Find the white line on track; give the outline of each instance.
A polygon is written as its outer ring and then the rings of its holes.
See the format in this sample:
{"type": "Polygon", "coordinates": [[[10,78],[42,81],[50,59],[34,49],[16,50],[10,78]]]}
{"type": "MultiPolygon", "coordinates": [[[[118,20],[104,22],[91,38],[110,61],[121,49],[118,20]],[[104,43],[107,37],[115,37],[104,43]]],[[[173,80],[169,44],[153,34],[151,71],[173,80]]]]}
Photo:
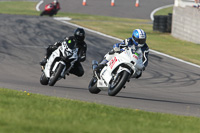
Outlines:
{"type": "Polygon", "coordinates": [[[53,18],[59,21],[68,21],[72,19],[68,17],[67,17],[55,17],[53,18]]]}
{"type": "Polygon", "coordinates": [[[170,7],[171,7],[175,4],[170,4],[172,5],[168,5],[160,7],[155,9],[151,12],[150,17],[153,22],[154,18],[155,17],[153,17],[156,11],[157,12],[159,10],[170,7]]]}
{"type": "Polygon", "coordinates": [[[40,8],[40,5],[45,1],[41,0],[36,6],[36,10],[39,11],[40,11],[39,6],[40,8]]]}

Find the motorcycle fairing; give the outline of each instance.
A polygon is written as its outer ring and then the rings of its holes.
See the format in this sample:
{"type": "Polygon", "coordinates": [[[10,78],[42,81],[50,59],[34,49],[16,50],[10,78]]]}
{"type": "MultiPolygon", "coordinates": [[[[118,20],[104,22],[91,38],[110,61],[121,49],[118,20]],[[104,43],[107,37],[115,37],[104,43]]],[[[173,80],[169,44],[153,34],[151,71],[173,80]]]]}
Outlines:
{"type": "MultiPolygon", "coordinates": [[[[113,71],[119,66],[120,66],[125,63],[127,63],[127,60],[131,60],[128,58],[130,58],[128,54],[126,53],[128,52],[124,52],[120,54],[119,54],[111,59],[103,69],[100,74],[101,79],[99,79],[97,83],[97,87],[103,87],[107,88],[108,87],[111,80],[113,76],[112,75],[113,71]]],[[[124,70],[130,73],[131,73],[129,69],[128,71],[128,69],[123,67],[119,67],[117,73],[119,73],[124,70]]],[[[130,66],[132,65],[130,61],[130,66]]]]}
{"type": "MultiPolygon", "coordinates": [[[[50,74],[51,66],[55,59],[59,57],[60,57],[60,52],[59,48],[57,49],[52,53],[47,62],[45,66],[44,72],[46,77],[49,78],[50,78],[50,74]]],[[[55,70],[55,65],[54,68],[55,70]]]]}
{"type": "Polygon", "coordinates": [[[45,6],[45,10],[49,12],[50,11],[54,8],[53,4],[51,3],[45,6]]]}

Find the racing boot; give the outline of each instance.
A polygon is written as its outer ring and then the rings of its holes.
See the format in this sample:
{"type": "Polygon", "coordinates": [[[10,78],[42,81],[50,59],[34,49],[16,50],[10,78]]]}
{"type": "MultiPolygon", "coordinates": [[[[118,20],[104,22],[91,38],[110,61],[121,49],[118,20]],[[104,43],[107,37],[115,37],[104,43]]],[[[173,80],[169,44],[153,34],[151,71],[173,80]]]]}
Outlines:
{"type": "Polygon", "coordinates": [[[41,66],[45,66],[45,65],[47,62],[47,58],[45,57],[40,63],[41,66]]]}
{"type": "Polygon", "coordinates": [[[106,64],[99,64],[94,70],[94,74],[96,71],[96,73],[98,77],[99,79],[100,77],[100,73],[103,68],[105,65],[106,64]]]}
{"type": "Polygon", "coordinates": [[[101,71],[104,67],[104,65],[105,67],[107,62],[109,62],[105,59],[100,63],[99,64],[94,70],[94,74],[96,72],[97,75],[100,79],[100,73],[101,71]]]}
{"type": "Polygon", "coordinates": [[[142,75],[142,71],[138,71],[131,77],[134,78],[139,79],[142,75]]]}

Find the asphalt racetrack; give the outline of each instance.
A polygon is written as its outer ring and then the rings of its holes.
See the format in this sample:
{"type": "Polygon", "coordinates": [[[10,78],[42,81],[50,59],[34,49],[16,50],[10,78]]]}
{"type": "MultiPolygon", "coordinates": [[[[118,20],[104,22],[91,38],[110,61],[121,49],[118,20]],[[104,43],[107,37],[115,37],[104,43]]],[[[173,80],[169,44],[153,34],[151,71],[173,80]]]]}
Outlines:
{"type": "Polygon", "coordinates": [[[100,60],[107,51],[111,48],[113,44],[119,42],[116,40],[110,39],[97,34],[86,31],[86,43],[88,44],[87,59],[86,61],[82,63],[85,70],[84,76],[80,78],[73,75],[68,76],[65,80],[61,80],[56,83],[54,87],[40,85],[39,81],[41,73],[39,62],[44,57],[45,49],[49,44],[53,44],[54,42],[72,34],[76,27],[68,25],[48,17],[31,16],[11,15],[6,15],[0,14],[0,76],[0,85],[1,87],[25,91],[33,93],[38,93],[46,95],[86,101],[115,106],[138,109],[148,111],[168,113],[183,115],[200,116],[200,92],[199,88],[200,84],[200,73],[199,75],[200,68],[185,64],[169,58],[151,52],[149,58],[149,65],[143,75],[140,79],[132,79],[118,95],[114,97],[108,96],[106,91],[103,91],[96,95],[90,94],[87,87],[92,76],[91,63],[93,59],[100,60]]]}
{"type": "MultiPolygon", "coordinates": [[[[108,16],[118,17],[129,18],[146,19],[150,19],[150,15],[153,10],[159,7],[174,4],[174,0],[139,0],[139,7],[135,7],[135,1],[137,0],[115,0],[115,5],[113,8],[111,5],[111,0],[86,0],[87,5],[86,6],[82,6],[82,0],[58,0],[60,3],[61,8],[60,12],[78,13],[85,14],[97,15],[108,16]]],[[[43,10],[46,4],[50,3],[54,0],[44,0],[44,3],[43,3],[39,6],[40,10],[43,10]]]]}

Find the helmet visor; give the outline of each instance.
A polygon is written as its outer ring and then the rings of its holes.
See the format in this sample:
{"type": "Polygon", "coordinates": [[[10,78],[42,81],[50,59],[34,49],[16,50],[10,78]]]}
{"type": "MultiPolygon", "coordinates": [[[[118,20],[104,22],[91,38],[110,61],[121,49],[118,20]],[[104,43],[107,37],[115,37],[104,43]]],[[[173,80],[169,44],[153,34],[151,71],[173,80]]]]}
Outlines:
{"type": "Polygon", "coordinates": [[[146,39],[135,39],[135,41],[139,44],[145,44],[146,43],[146,39]]]}

